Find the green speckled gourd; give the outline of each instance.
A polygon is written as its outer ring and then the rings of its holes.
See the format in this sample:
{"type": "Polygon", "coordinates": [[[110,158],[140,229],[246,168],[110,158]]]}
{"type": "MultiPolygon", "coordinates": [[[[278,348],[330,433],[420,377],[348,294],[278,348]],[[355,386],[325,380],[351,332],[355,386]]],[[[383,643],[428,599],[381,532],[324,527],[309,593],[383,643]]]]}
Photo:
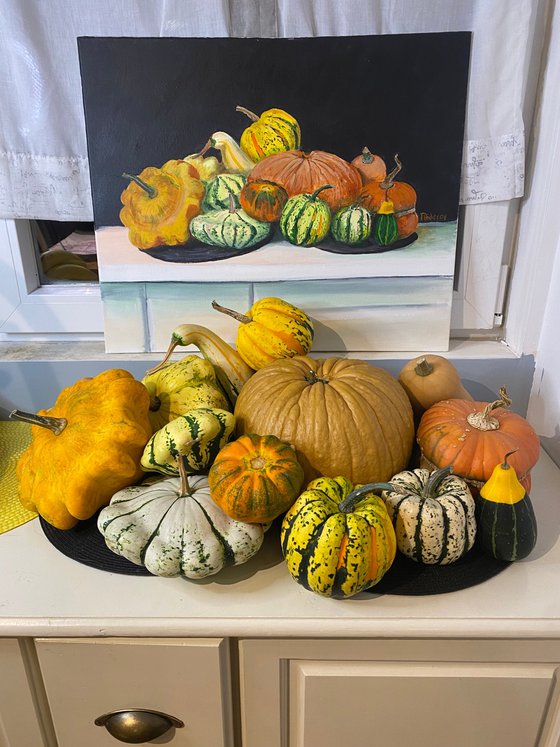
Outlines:
{"type": "Polygon", "coordinates": [[[328,233],[331,222],[331,211],[327,203],[318,197],[319,193],[326,189],[332,189],[332,185],[323,185],[311,194],[305,193],[296,195],[288,199],[283,209],[280,221],[280,227],[283,237],[291,243],[298,246],[312,246],[325,238],[328,233]]]}
{"type": "Polygon", "coordinates": [[[230,209],[218,210],[213,210],[207,213],[198,215],[191,221],[190,228],[191,233],[194,238],[205,244],[224,248],[241,249],[249,248],[267,239],[272,229],[272,224],[259,221],[251,217],[240,208],[236,209],[233,202],[233,198],[230,198],[230,209]]]}
{"type": "Polygon", "coordinates": [[[372,215],[366,208],[356,204],[340,209],[333,217],[331,223],[331,234],[336,241],[351,246],[357,245],[367,240],[370,236],[373,222],[372,215]]]}
{"type": "Polygon", "coordinates": [[[205,471],[210,467],[219,451],[230,439],[233,433],[235,422],[234,415],[225,410],[214,408],[196,408],[173,420],[154,434],[145,447],[141,460],[142,469],[149,472],[155,471],[167,475],[175,475],[179,474],[177,460],[180,454],[185,457],[184,464],[187,474],[197,474],[205,471]]]}
{"type": "Polygon", "coordinates": [[[393,202],[389,200],[385,200],[381,205],[373,220],[372,235],[373,239],[381,246],[387,246],[398,240],[398,227],[397,220],[395,216],[393,202]]]}
{"type": "Polygon", "coordinates": [[[230,207],[230,199],[233,198],[235,208],[240,208],[239,196],[242,189],[246,182],[246,175],[239,173],[221,173],[214,177],[207,183],[204,196],[201,207],[203,212],[208,212],[212,210],[227,209],[230,207]]]}

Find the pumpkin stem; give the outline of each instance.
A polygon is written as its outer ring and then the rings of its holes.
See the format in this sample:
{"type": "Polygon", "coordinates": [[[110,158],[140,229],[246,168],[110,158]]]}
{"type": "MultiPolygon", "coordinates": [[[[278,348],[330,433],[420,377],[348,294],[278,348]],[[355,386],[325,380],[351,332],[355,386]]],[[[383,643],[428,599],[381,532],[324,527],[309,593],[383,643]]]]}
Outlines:
{"type": "Polygon", "coordinates": [[[367,146],[364,146],[363,150],[362,151],[362,163],[367,164],[369,164],[373,162],[374,158],[374,156],[367,146]]]}
{"type": "Polygon", "coordinates": [[[126,173],[121,174],[123,177],[131,180],[140,186],[144,190],[145,190],[150,198],[154,198],[157,194],[157,190],[153,187],[148,184],[137,176],[126,173]]]}
{"type": "Polygon", "coordinates": [[[414,369],[415,373],[419,376],[424,377],[430,375],[433,371],[433,365],[424,357],[420,360],[419,360],[414,369]]]}
{"type": "Polygon", "coordinates": [[[329,383],[328,379],[324,379],[317,376],[317,375],[314,371],[310,369],[304,377],[307,382],[311,384],[319,383],[320,382],[325,384],[329,383]]]}
{"type": "Polygon", "coordinates": [[[501,464],[501,468],[504,469],[509,469],[511,468],[507,461],[508,457],[515,453],[520,449],[517,448],[505,454],[503,463],[501,464]]]}
{"type": "Polygon", "coordinates": [[[186,468],[186,457],[180,453],[177,458],[180,481],[179,490],[180,488],[180,498],[188,495],[192,497],[192,492],[189,484],[187,471],[186,468]]]}
{"type": "Polygon", "coordinates": [[[402,164],[397,154],[395,154],[394,158],[396,166],[385,178],[380,185],[381,189],[387,190],[393,187],[395,178],[402,169],[402,164]]]}
{"type": "Polygon", "coordinates": [[[236,111],[243,113],[247,116],[253,121],[256,121],[260,118],[256,114],[242,106],[236,106],[236,111]]]}
{"type": "Polygon", "coordinates": [[[499,391],[499,399],[487,404],[483,411],[470,413],[467,417],[469,424],[481,431],[498,430],[500,426],[498,419],[491,416],[491,412],[498,407],[508,407],[513,403],[507,394],[505,387],[501,387],[499,391]]]}
{"type": "Polygon", "coordinates": [[[15,409],[10,413],[9,418],[12,419],[17,420],[50,429],[55,435],[59,435],[62,433],[68,422],[65,418],[59,418],[29,413],[15,409]]]}
{"type": "Polygon", "coordinates": [[[369,483],[356,488],[350,492],[339,504],[338,508],[341,513],[348,513],[352,512],[356,504],[365,496],[377,490],[387,490],[395,492],[396,487],[390,483],[369,483]]]}
{"type": "Polygon", "coordinates": [[[452,473],[453,469],[451,465],[431,472],[424,487],[423,494],[424,497],[432,497],[443,480],[452,473]]]}
{"type": "Polygon", "coordinates": [[[232,317],[238,321],[244,324],[251,322],[251,318],[238,312],[222,306],[213,300],[211,306],[216,310],[222,313],[224,313],[232,317]]]}
{"type": "Polygon", "coordinates": [[[315,200],[318,194],[322,191],[329,188],[333,188],[333,186],[331,185],[323,185],[313,192],[310,196],[310,200],[315,200]]]}
{"type": "Polygon", "coordinates": [[[212,141],[210,138],[205,145],[199,152],[192,155],[191,157],[195,158],[198,157],[203,157],[206,153],[212,146],[212,141]]]}

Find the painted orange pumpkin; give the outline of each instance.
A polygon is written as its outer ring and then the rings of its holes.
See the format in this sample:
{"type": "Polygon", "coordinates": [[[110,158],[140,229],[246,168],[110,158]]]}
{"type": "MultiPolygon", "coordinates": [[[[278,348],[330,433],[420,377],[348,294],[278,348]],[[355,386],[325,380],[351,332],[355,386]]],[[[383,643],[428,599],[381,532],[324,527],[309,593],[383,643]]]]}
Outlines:
{"type": "Polygon", "coordinates": [[[272,435],[246,434],[223,447],[218,454],[208,474],[211,497],[218,506],[231,518],[248,523],[267,523],[284,513],[289,509],[300,493],[304,477],[303,469],[298,461],[293,447],[272,435]]]}
{"type": "Polygon", "coordinates": [[[357,168],[337,155],[318,150],[307,153],[301,150],[292,150],[269,156],[255,165],[248,177],[249,182],[262,179],[274,182],[285,189],[289,197],[305,193],[311,194],[326,183],[333,186],[321,196],[334,212],[345,206],[354,203],[362,187],[362,178],[357,168]]]}
{"type": "Polygon", "coordinates": [[[284,206],[288,199],[288,195],[285,189],[279,185],[273,182],[261,179],[256,179],[245,184],[239,196],[240,203],[242,208],[250,217],[263,222],[273,222],[279,220],[284,206]]]}
{"type": "Polygon", "coordinates": [[[397,220],[398,235],[401,239],[409,236],[414,232],[418,224],[418,216],[416,210],[417,193],[411,185],[405,182],[395,180],[397,175],[402,170],[402,164],[397,154],[394,156],[396,167],[382,181],[371,181],[364,185],[360,192],[361,204],[373,213],[377,213],[383,202],[390,200],[393,204],[394,213],[397,220]]]}
{"type": "Polygon", "coordinates": [[[371,152],[366,145],[360,155],[355,157],[351,162],[358,170],[361,174],[363,185],[372,181],[379,182],[383,181],[387,175],[385,162],[381,157],[371,152]]]}

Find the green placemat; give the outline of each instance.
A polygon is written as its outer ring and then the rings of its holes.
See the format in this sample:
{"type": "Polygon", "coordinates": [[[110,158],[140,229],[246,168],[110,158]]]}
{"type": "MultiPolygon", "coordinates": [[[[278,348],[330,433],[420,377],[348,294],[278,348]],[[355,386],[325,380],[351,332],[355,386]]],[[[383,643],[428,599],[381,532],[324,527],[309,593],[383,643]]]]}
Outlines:
{"type": "Polygon", "coordinates": [[[37,516],[37,514],[24,508],[19,501],[16,474],[16,464],[20,456],[30,443],[31,439],[31,425],[21,422],[0,421],[0,533],[6,532],[29,521],[37,516]]]}

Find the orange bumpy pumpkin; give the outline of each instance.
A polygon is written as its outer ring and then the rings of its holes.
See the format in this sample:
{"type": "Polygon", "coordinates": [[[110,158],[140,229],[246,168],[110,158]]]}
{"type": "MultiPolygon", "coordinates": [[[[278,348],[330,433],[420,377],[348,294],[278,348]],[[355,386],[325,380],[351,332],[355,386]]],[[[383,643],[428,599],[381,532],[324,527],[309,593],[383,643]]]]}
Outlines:
{"type": "Polygon", "coordinates": [[[371,181],[364,185],[360,193],[361,204],[373,213],[377,213],[382,204],[389,200],[393,203],[393,208],[397,222],[398,234],[400,238],[405,238],[414,232],[418,224],[418,216],[416,210],[417,193],[411,185],[405,182],[394,180],[402,168],[402,164],[397,154],[394,158],[396,164],[395,168],[381,181],[371,181]]]}

